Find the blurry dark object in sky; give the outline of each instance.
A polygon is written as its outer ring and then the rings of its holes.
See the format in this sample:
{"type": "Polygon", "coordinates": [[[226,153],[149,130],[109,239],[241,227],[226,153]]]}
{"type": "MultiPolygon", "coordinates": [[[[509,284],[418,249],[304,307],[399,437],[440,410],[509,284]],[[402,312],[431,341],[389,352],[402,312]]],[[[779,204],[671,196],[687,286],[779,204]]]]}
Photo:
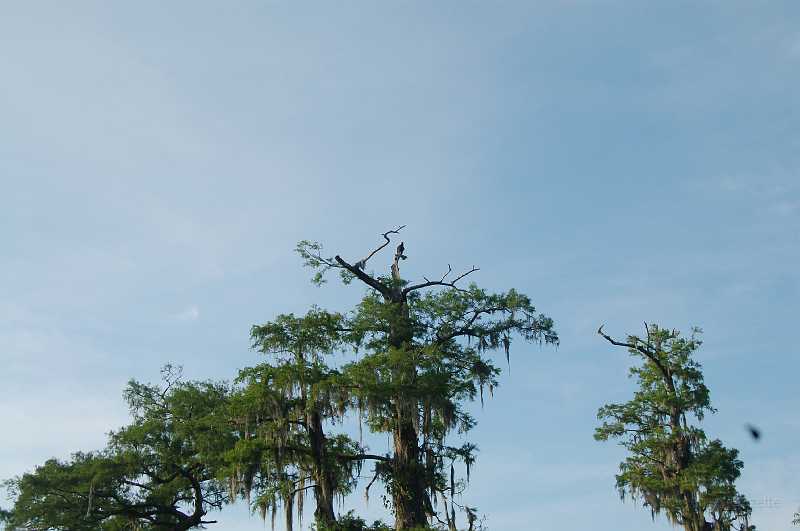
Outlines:
{"type": "Polygon", "coordinates": [[[759,441],[761,437],[761,431],[757,428],[750,424],[747,424],[746,427],[748,431],[752,437],[755,441],[759,441]]]}

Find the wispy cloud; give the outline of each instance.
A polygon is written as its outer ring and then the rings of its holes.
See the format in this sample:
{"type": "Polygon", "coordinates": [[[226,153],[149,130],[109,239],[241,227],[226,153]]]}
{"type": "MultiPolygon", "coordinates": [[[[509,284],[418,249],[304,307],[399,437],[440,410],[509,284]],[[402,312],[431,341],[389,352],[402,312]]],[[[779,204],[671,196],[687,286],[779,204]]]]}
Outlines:
{"type": "Polygon", "coordinates": [[[181,311],[173,315],[173,318],[178,321],[187,322],[194,321],[198,319],[200,315],[199,307],[195,305],[190,305],[181,311]]]}

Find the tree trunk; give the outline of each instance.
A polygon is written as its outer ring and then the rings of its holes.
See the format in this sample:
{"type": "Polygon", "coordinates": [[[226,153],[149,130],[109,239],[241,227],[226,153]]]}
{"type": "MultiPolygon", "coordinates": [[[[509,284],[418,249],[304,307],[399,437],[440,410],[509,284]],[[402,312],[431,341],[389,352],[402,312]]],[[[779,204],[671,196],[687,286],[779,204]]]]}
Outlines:
{"type": "Polygon", "coordinates": [[[394,430],[394,441],[395,449],[393,479],[394,483],[393,496],[396,517],[395,528],[401,530],[427,525],[424,509],[424,500],[423,471],[419,459],[419,450],[417,436],[412,423],[407,420],[407,414],[398,419],[399,424],[394,430]]]}
{"type": "Polygon", "coordinates": [[[708,523],[706,522],[703,514],[698,507],[696,501],[691,493],[684,492],[683,495],[685,509],[684,524],[685,531],[707,531],[711,529],[708,523]]]}
{"type": "MultiPolygon", "coordinates": [[[[393,431],[394,448],[393,473],[393,486],[392,493],[396,519],[395,524],[396,531],[427,525],[427,521],[424,508],[425,493],[424,480],[424,471],[420,461],[418,435],[415,428],[415,417],[418,413],[417,402],[404,396],[395,396],[395,415],[393,431]]],[[[413,336],[406,301],[399,293],[386,303],[393,305],[395,310],[390,327],[390,345],[396,349],[408,349],[412,342],[413,336]]],[[[413,386],[416,380],[416,369],[413,363],[396,368],[393,375],[396,383],[413,386]]]]}
{"type": "MultiPolygon", "coordinates": [[[[315,483],[314,491],[316,504],[314,515],[316,525],[323,529],[332,528],[336,521],[333,505],[335,490],[334,479],[327,453],[325,436],[321,416],[318,410],[314,407],[307,411],[305,415],[305,421],[313,460],[312,479],[315,483]]],[[[302,369],[306,366],[305,353],[301,344],[296,352],[298,364],[302,369]]],[[[304,405],[308,405],[309,398],[306,386],[301,379],[301,397],[304,405]]]]}
{"type": "Polygon", "coordinates": [[[316,483],[315,492],[316,506],[314,516],[317,524],[324,529],[333,526],[336,521],[333,505],[334,493],[335,489],[333,476],[328,459],[325,443],[326,439],[324,433],[320,414],[316,411],[307,414],[307,425],[313,454],[314,468],[313,478],[316,483]]]}

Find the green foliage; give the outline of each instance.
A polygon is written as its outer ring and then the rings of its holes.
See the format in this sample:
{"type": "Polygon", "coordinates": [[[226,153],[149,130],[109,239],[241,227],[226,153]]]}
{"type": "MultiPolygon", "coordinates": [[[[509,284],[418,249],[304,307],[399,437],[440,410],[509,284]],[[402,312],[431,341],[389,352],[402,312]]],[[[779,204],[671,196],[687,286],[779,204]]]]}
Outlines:
{"type": "Polygon", "coordinates": [[[355,515],[353,511],[350,511],[342,516],[332,525],[318,524],[311,528],[315,531],[394,531],[391,527],[379,520],[375,521],[369,526],[365,520],[355,515]]]}
{"type": "Polygon", "coordinates": [[[99,455],[77,453],[69,463],[52,459],[37,467],[35,471],[9,481],[5,484],[15,500],[13,511],[7,515],[10,529],[64,529],[87,530],[94,529],[121,518],[115,514],[122,508],[122,504],[116,504],[112,497],[104,493],[124,494],[125,487],[119,478],[124,478],[126,466],[122,462],[99,455]],[[93,506],[89,505],[90,492],[97,493],[93,500],[93,506]]]}
{"type": "Polygon", "coordinates": [[[621,497],[630,495],[650,508],[654,515],[664,512],[671,522],[683,526],[689,531],[702,531],[709,517],[716,530],[754,530],[748,522],[751,511],[750,503],[736,491],[735,484],[743,465],[739,459],[737,450],[725,448],[719,440],[709,440],[703,430],[697,426],[706,414],[714,411],[710,404],[708,389],[704,383],[700,365],[691,357],[701,344],[696,328],[690,338],[683,338],[678,331],[647,326],[647,337],[628,336],[626,343],[614,342],[610,337],[603,335],[614,344],[627,347],[631,355],[642,362],[630,369],[630,376],[636,379],[638,386],[633,399],[621,404],[610,404],[599,409],[597,418],[604,422],[595,431],[596,440],[616,439],[630,454],[621,464],[616,480],[621,497]]]}
{"type": "Polygon", "coordinates": [[[334,382],[340,382],[340,373],[325,365],[325,357],[341,346],[342,316],[313,308],[305,316],[279,315],[274,321],[251,328],[251,337],[254,348],[268,356],[268,361],[240,371],[229,414],[239,441],[226,453],[227,467],[224,474],[229,478],[231,495],[242,495],[264,518],[268,512],[274,520],[278,507],[283,507],[287,528],[292,529],[294,508],[301,522],[307,489],[313,489],[317,503],[315,518],[318,522],[333,519],[332,497],[348,495],[355,486],[362,460],[355,458],[364,449],[345,435],[326,437],[323,431],[324,422],[338,422],[346,412],[349,396],[346,389],[334,382]]]}
{"type": "Polygon", "coordinates": [[[350,271],[340,268],[336,264],[334,257],[325,258],[321,255],[323,248],[320,243],[306,240],[302,240],[297,245],[295,250],[300,255],[303,260],[303,265],[314,269],[315,273],[312,277],[312,284],[321,285],[326,282],[325,275],[330,269],[339,268],[340,279],[345,284],[350,284],[355,277],[350,271]]]}
{"type": "MultiPolygon", "coordinates": [[[[341,516],[337,522],[333,526],[318,525],[311,527],[315,531],[394,531],[394,527],[392,527],[380,520],[376,520],[370,525],[363,519],[355,515],[353,511],[350,511],[346,514],[341,516]]],[[[438,526],[421,526],[410,528],[404,531],[443,531],[447,528],[440,525],[438,526]]],[[[486,529],[481,527],[480,529],[486,529]]]]}
{"type": "Polygon", "coordinates": [[[421,295],[409,294],[403,314],[398,314],[398,306],[384,300],[375,292],[366,294],[348,322],[351,331],[347,338],[363,352],[360,359],[344,367],[343,371],[354,386],[353,396],[356,406],[365,415],[370,431],[391,432],[398,427],[397,404],[399,400],[414,404],[413,422],[420,436],[420,447],[426,458],[427,482],[432,495],[447,485],[445,474],[453,461],[465,462],[467,477],[477,449],[470,443],[458,448],[446,446],[446,436],[453,430],[466,434],[475,424],[475,420],[465,409],[466,403],[479,397],[483,404],[485,390],[491,394],[497,386],[500,370],[487,355],[494,351],[502,351],[508,359],[511,342],[515,335],[529,341],[558,343],[551,319],[537,313],[529,299],[513,290],[503,294],[488,294],[473,284],[467,289],[450,289],[421,295]],[[399,348],[392,345],[391,331],[403,319],[411,330],[410,340],[399,348]]]}
{"type": "Polygon", "coordinates": [[[383,502],[398,515],[393,528],[420,531],[456,530],[456,507],[465,513],[469,531],[484,529],[475,509],[456,502],[466,489],[478,448],[468,440],[452,446],[448,437],[454,432],[465,434],[476,425],[467,404],[495,391],[501,369],[494,359],[503,353],[509,366],[512,340],[558,344],[552,320],[538,313],[528,298],[514,290],[491,295],[473,284],[464,289],[455,284],[475,268],[450,281],[426,282],[414,285],[400,278],[399,263],[406,258],[403,244],[398,245],[390,275],[374,276],[365,271],[367,261],[390,243],[389,234],[397,234],[401,227],[383,234],[385,242],[352,267],[339,257],[323,257],[320,244],[304,240],[296,247],[305,264],[315,269],[313,283],[322,284],[329,269],[337,269],[345,285],[358,278],[372,289],[350,313],[330,313],[315,307],[304,315],[278,315],[273,321],[251,328],[252,347],[268,357],[263,363],[242,369],[232,385],[209,382],[182,382],[179,369],[166,366],[162,387],[131,381],[124,393],[132,414],[132,423],[110,434],[107,447],[100,452],[76,453],[67,461],[49,460],[34,471],[6,483],[16,500],[13,509],[0,514],[12,527],[24,529],[183,530],[214,523],[204,515],[242,497],[263,519],[281,509],[291,531],[295,514],[301,519],[307,493],[315,494],[314,528],[319,531],[386,531],[391,528],[379,520],[369,524],[351,512],[336,519],[332,502],[353,492],[365,460],[375,461],[374,476],[367,489],[379,478],[388,491],[383,502]],[[325,434],[353,412],[370,431],[394,434],[394,454],[376,455],[343,433],[325,434]],[[330,364],[329,357],[340,350],[356,354],[349,363],[330,364]],[[464,464],[465,478],[455,474],[457,464],[464,464]]]}
{"type": "MultiPolygon", "coordinates": [[[[422,514],[435,516],[438,501],[442,502],[447,527],[455,528],[455,497],[465,490],[477,450],[475,445],[468,442],[456,447],[448,444],[448,435],[454,431],[463,434],[474,428],[475,420],[467,411],[467,403],[494,392],[501,369],[492,360],[492,353],[503,352],[508,364],[511,343],[515,338],[540,343],[557,344],[558,338],[551,319],[537,312],[529,298],[513,290],[498,294],[490,294],[473,284],[464,289],[455,285],[458,281],[478,269],[474,268],[450,281],[445,280],[451,269],[440,280],[412,285],[400,276],[399,261],[407,259],[404,244],[398,245],[389,275],[374,276],[365,271],[367,261],[390,243],[389,234],[396,234],[401,228],[383,234],[385,242],[352,266],[338,256],[323,257],[321,244],[307,241],[299,242],[297,249],[305,264],[316,271],[313,282],[320,284],[329,270],[338,268],[346,284],[356,277],[371,288],[354,310],[346,316],[342,341],[353,346],[359,354],[358,359],[342,367],[341,374],[328,380],[335,386],[350,390],[349,407],[356,410],[371,431],[392,433],[395,443],[395,452],[390,461],[377,463],[374,473],[387,486],[397,517],[396,527],[423,522],[422,514]],[[458,461],[465,465],[466,481],[455,480],[454,465],[458,461]]],[[[474,509],[464,507],[471,529],[477,518],[474,509]]]]}
{"type": "Polygon", "coordinates": [[[10,527],[22,529],[107,530],[136,529],[161,530],[200,527],[209,509],[220,509],[227,498],[213,476],[219,449],[229,443],[225,429],[219,429],[217,416],[226,394],[226,388],[215,383],[180,383],[173,368],[167,367],[165,377],[168,384],[163,388],[131,382],[124,393],[135,419],[130,425],[110,435],[109,445],[104,451],[89,453],[76,453],[67,461],[51,459],[31,472],[10,480],[7,485],[15,498],[14,507],[8,519],[10,527]]]}
{"type": "Polygon", "coordinates": [[[135,451],[142,461],[166,462],[175,467],[184,466],[202,470],[201,477],[210,479],[222,464],[222,454],[235,443],[236,437],[229,428],[229,421],[226,415],[229,402],[229,388],[225,383],[205,382],[180,382],[180,373],[168,366],[163,370],[166,386],[160,387],[131,381],[124,393],[133,417],[131,424],[110,435],[110,448],[116,451],[135,451]]]}

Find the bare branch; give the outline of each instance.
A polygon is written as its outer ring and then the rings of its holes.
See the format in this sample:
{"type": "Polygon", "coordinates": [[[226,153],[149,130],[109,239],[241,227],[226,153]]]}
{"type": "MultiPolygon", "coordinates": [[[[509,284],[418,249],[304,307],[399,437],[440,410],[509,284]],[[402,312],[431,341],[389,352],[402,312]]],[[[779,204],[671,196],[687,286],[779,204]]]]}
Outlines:
{"type": "Polygon", "coordinates": [[[374,460],[388,462],[392,462],[391,458],[384,456],[377,455],[371,454],[356,454],[352,455],[336,455],[335,458],[346,461],[369,460],[374,460]]]}
{"type": "Polygon", "coordinates": [[[479,269],[474,266],[472,266],[472,268],[454,279],[451,284],[454,284],[463,278],[470,274],[474,272],[479,271],[479,269]]]}
{"type": "Polygon", "coordinates": [[[304,487],[295,489],[289,495],[289,496],[293,496],[299,492],[307,490],[311,488],[314,488],[318,486],[317,484],[311,484],[304,487]]]}
{"type": "Polygon", "coordinates": [[[372,258],[375,254],[387,246],[390,242],[389,234],[399,234],[399,231],[403,229],[407,225],[401,225],[395,229],[387,231],[382,234],[383,237],[386,241],[370,253],[364,258],[356,263],[355,266],[360,269],[364,269],[368,260],[372,258]]]}
{"type": "Polygon", "coordinates": [[[373,477],[366,487],[365,490],[365,498],[368,502],[369,498],[369,491],[374,482],[378,479],[379,475],[379,470],[376,465],[376,469],[373,477]]]}
{"type": "Polygon", "coordinates": [[[480,270],[481,269],[474,266],[469,270],[461,274],[451,281],[446,283],[445,279],[452,270],[448,263],[448,270],[439,281],[431,281],[425,278],[426,282],[406,287],[403,291],[404,295],[416,290],[433,286],[443,286],[460,289],[456,284],[459,281],[472,273],[480,270]]]}
{"type": "Polygon", "coordinates": [[[597,332],[600,335],[613,345],[625,347],[636,350],[645,356],[656,365],[664,377],[665,381],[670,390],[674,393],[674,383],[672,380],[671,374],[658,357],[655,349],[647,343],[647,348],[637,344],[617,341],[612,338],[603,332],[603,325],[601,325],[597,332]]]}
{"type": "Polygon", "coordinates": [[[450,264],[448,264],[448,271],[441,277],[440,281],[443,282],[446,277],[452,272],[452,268],[450,264]]]}
{"type": "Polygon", "coordinates": [[[338,255],[336,255],[334,259],[338,262],[339,266],[347,270],[360,280],[379,292],[385,297],[389,298],[390,294],[389,289],[379,281],[373,277],[367,274],[361,269],[349,264],[338,255]]]}
{"type": "MultiPolygon", "coordinates": [[[[450,264],[448,264],[448,270],[441,278],[438,282],[443,282],[446,277],[452,272],[452,268],[450,264]]],[[[427,277],[423,276],[423,279],[427,282],[431,282],[427,277]]]]}
{"type": "Polygon", "coordinates": [[[319,251],[319,245],[310,251],[304,250],[305,256],[309,256],[316,264],[312,263],[312,265],[321,264],[325,269],[333,268],[344,269],[360,280],[378,291],[385,297],[390,297],[390,290],[379,281],[370,275],[364,272],[367,261],[391,242],[389,234],[398,234],[406,225],[401,225],[395,229],[387,231],[382,234],[385,242],[372,251],[364,258],[352,265],[337,255],[332,259],[327,259],[323,257],[319,251]]]}

